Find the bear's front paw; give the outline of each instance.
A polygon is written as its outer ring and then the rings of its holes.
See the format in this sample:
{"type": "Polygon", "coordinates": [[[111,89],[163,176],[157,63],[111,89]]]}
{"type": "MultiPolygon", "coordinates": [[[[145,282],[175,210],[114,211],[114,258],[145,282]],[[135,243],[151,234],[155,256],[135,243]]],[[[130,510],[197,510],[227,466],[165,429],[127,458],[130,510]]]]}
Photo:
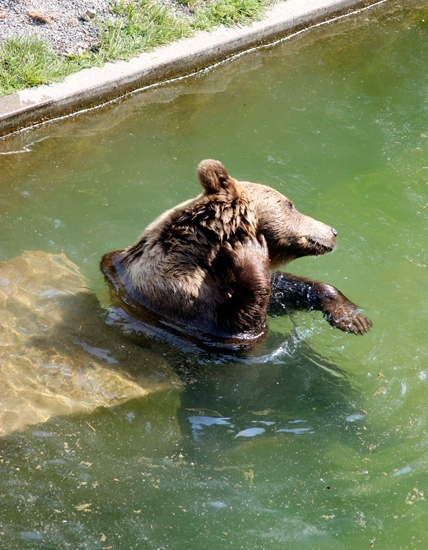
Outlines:
{"type": "Polygon", "coordinates": [[[326,319],[332,326],[341,330],[347,333],[352,333],[356,335],[360,334],[364,334],[368,332],[372,326],[372,322],[366,317],[360,313],[358,311],[354,305],[350,303],[348,306],[344,305],[339,306],[332,311],[326,312],[326,319]]]}

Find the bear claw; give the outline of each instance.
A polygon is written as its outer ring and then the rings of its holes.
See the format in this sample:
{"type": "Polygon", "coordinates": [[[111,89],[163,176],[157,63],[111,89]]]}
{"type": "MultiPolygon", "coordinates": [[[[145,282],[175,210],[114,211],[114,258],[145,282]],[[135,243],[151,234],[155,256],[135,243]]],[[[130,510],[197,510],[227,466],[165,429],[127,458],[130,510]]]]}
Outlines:
{"type": "Polygon", "coordinates": [[[356,311],[350,311],[347,315],[343,312],[338,316],[331,314],[331,313],[326,317],[328,321],[333,327],[341,330],[346,333],[352,333],[356,335],[362,335],[368,332],[372,326],[372,322],[365,316],[361,314],[356,311]]]}

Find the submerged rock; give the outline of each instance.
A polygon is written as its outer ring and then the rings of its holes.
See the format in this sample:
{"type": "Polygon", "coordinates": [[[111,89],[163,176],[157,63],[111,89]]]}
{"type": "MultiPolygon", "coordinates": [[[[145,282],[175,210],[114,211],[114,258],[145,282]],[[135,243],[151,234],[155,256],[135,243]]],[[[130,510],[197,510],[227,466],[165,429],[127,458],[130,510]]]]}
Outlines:
{"type": "Polygon", "coordinates": [[[162,357],[126,340],[117,328],[106,324],[106,315],[93,292],[87,288],[85,279],[77,267],[63,255],[54,255],[42,252],[27,252],[22,256],[0,263],[0,316],[2,320],[0,330],[0,435],[45,421],[52,416],[89,411],[101,406],[108,407],[155,391],[180,387],[178,379],[162,357]]]}

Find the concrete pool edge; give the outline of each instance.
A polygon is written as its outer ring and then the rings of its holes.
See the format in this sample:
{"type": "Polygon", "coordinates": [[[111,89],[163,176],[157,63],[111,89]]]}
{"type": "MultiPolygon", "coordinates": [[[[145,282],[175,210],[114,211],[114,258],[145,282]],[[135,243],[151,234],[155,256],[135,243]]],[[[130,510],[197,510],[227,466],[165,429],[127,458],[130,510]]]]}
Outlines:
{"type": "Polygon", "coordinates": [[[219,28],[210,32],[199,32],[193,37],[184,39],[142,54],[129,60],[107,63],[102,67],[93,67],[68,76],[63,82],[27,89],[8,96],[0,97],[0,138],[25,128],[101,105],[134,91],[192,74],[253,48],[269,44],[317,24],[353,10],[382,3],[388,0],[286,0],[268,10],[263,20],[254,23],[248,27],[219,28]]]}

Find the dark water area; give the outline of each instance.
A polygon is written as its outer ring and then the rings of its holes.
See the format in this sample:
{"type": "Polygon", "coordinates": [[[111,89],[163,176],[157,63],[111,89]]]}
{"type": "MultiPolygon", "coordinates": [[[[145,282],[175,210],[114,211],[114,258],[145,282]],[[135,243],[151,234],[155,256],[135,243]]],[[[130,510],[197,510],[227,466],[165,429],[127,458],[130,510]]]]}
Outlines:
{"type": "Polygon", "coordinates": [[[105,107],[0,140],[0,292],[15,276],[16,295],[0,295],[2,366],[0,464],[0,544],[1,548],[88,549],[299,549],[424,548],[428,543],[427,366],[428,264],[428,2],[389,0],[380,6],[300,34],[273,47],[251,52],[197,76],[135,94],[105,107]],[[318,312],[301,312],[269,319],[269,335],[257,348],[241,354],[223,353],[159,341],[155,333],[142,335],[137,325],[112,308],[98,264],[103,253],[131,245],[157,215],[200,192],[195,169],[202,158],[219,158],[234,178],[268,184],[289,197],[300,211],[338,229],[338,250],[322,257],[300,259],[287,266],[291,272],[333,284],[360,306],[373,323],[372,331],[360,338],[332,329],[318,312]],[[43,289],[47,278],[61,290],[61,299],[43,289]],[[67,268],[77,271],[73,276],[56,266],[60,253],[67,268]],[[7,426],[9,412],[17,424],[7,426]]]}

